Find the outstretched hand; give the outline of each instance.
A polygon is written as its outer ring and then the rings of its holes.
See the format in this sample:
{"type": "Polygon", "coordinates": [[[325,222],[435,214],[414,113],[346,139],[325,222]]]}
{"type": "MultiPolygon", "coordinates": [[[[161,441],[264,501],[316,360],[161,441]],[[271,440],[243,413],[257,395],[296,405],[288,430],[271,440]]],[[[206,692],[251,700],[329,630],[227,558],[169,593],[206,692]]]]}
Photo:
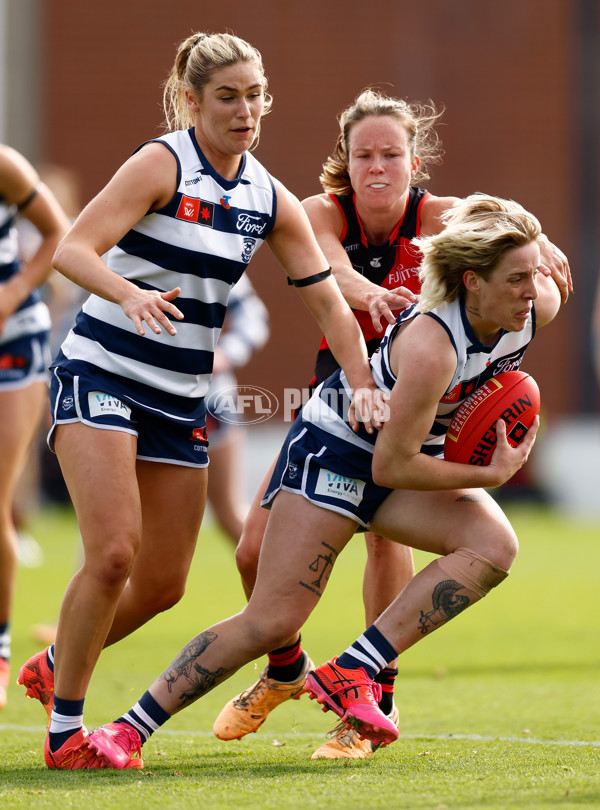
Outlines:
{"type": "Polygon", "coordinates": [[[559,289],[562,303],[566,303],[569,293],[573,291],[573,286],[570,268],[567,256],[556,246],[547,239],[547,237],[542,237],[539,242],[541,261],[540,271],[545,275],[551,277],[557,285],[559,289]]]}
{"type": "Polygon", "coordinates": [[[372,434],[375,430],[379,430],[389,418],[389,393],[377,388],[361,388],[353,390],[353,397],[349,407],[348,416],[349,423],[353,431],[358,431],[360,425],[364,424],[366,431],[372,434]]]}
{"type": "Polygon", "coordinates": [[[394,311],[402,310],[414,303],[418,300],[418,296],[406,287],[401,286],[390,290],[380,287],[370,297],[368,310],[372,320],[373,326],[377,333],[382,333],[388,325],[395,322],[395,318],[394,311]]]}
{"type": "Polygon", "coordinates": [[[142,336],[146,335],[143,322],[156,334],[162,333],[161,325],[172,337],[178,332],[169,319],[166,313],[180,320],[184,317],[182,312],[171,302],[181,293],[181,288],[178,287],[166,292],[160,292],[153,290],[144,290],[132,285],[133,289],[126,299],[121,302],[121,306],[124,312],[133,322],[137,331],[142,336]]]}

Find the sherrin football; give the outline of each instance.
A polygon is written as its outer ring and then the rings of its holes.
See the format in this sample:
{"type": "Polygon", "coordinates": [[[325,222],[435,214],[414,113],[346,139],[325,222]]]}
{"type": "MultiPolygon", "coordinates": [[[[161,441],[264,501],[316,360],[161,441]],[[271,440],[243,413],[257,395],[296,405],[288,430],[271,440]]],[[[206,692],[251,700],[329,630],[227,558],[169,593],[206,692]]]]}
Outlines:
{"type": "Polygon", "coordinates": [[[477,388],[456,410],[445,438],[444,451],[444,460],[474,465],[485,466],[489,464],[496,445],[496,423],[501,418],[506,422],[508,442],[514,447],[518,445],[527,433],[540,409],[540,394],[536,381],[528,374],[521,371],[507,371],[499,374],[477,388]]]}

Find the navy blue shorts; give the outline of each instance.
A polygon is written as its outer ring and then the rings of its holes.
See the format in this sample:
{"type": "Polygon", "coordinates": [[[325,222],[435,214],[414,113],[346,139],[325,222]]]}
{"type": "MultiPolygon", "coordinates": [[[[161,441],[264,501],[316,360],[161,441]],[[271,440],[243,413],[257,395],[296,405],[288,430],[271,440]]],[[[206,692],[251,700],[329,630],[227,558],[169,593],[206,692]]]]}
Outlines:
{"type": "Polygon", "coordinates": [[[74,375],[61,367],[54,367],[51,381],[50,393],[53,421],[48,437],[48,446],[54,451],[54,430],[56,425],[80,422],[93,428],[125,432],[137,436],[137,459],[196,467],[205,467],[209,464],[205,413],[193,422],[178,420],[156,409],[146,408],[139,404],[117,397],[103,384],[103,390],[98,390],[98,384],[93,375],[74,375]]]}
{"type": "Polygon", "coordinates": [[[0,345],[0,390],[9,390],[23,388],[39,381],[48,382],[49,378],[48,369],[51,361],[49,343],[49,333],[45,332],[34,336],[25,336],[0,345]]]}
{"type": "Polygon", "coordinates": [[[354,520],[361,526],[368,529],[371,519],[379,506],[392,490],[375,484],[364,470],[353,467],[351,459],[353,449],[349,444],[347,457],[334,453],[323,443],[323,439],[310,431],[299,417],[291,426],[277,461],[274,472],[261,504],[269,509],[277,493],[281,490],[302,495],[317,506],[339,513],[354,520]]]}

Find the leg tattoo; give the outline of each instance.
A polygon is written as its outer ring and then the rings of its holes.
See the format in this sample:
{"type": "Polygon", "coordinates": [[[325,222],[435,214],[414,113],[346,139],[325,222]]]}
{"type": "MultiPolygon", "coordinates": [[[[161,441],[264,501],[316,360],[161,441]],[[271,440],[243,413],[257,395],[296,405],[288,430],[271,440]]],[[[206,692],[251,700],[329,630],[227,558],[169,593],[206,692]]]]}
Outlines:
{"type": "Polygon", "coordinates": [[[309,570],[314,574],[316,574],[316,578],[309,582],[305,582],[300,580],[299,584],[319,596],[321,596],[330,576],[335,560],[338,556],[336,551],[322,540],[322,546],[325,548],[309,566],[309,570]]]}
{"type": "Polygon", "coordinates": [[[179,696],[180,704],[178,708],[184,708],[215,687],[230,672],[223,668],[211,671],[201,666],[197,660],[218,637],[216,633],[209,631],[205,631],[188,643],[159,678],[166,682],[170,694],[176,682],[181,678],[186,679],[180,686],[182,690],[179,696]]]}
{"type": "Polygon", "coordinates": [[[419,622],[423,636],[441,624],[453,618],[470,605],[470,599],[464,595],[458,595],[457,591],[465,587],[455,580],[446,580],[437,584],[433,590],[432,599],[433,609],[428,612],[421,611],[419,622]]]}

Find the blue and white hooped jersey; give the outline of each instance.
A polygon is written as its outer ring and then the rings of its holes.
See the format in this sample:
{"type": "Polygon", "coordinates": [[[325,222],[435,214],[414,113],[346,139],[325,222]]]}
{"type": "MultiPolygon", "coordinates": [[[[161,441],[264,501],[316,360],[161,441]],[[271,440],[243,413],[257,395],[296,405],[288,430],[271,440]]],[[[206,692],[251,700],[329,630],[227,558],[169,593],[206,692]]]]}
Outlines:
{"type": "MultiPolygon", "coordinates": [[[[12,315],[8,319],[0,336],[0,346],[25,337],[39,337],[45,339],[50,328],[50,317],[48,308],[42,300],[38,291],[34,290],[12,315]]],[[[17,230],[15,225],[18,209],[16,205],[7,205],[0,194],[0,283],[5,282],[20,271],[21,265],[17,230]]]]}
{"type": "Polygon", "coordinates": [[[217,174],[201,152],[192,129],[169,133],[150,142],[160,142],[173,153],[177,162],[177,190],[170,202],[159,210],[147,213],[103,258],[108,267],[141,288],[165,291],[180,286],[181,292],[175,303],[185,316],[182,321],[174,320],[178,335],[172,336],[163,331],[157,335],[147,328],[145,336],[140,336],[119,305],[92,294],[84,304],[54,363],[68,368],[76,375],[78,365],[84,364],[106,379],[112,393],[151,408],[157,408],[177,418],[190,419],[206,393],[211,376],[214,350],[224,319],[231,288],[244,272],[251,258],[274,226],[276,214],[276,194],[272,179],[264,167],[249,153],[243,154],[239,175],[230,182],[217,174]]]}
{"type": "MultiPolygon", "coordinates": [[[[485,346],[478,341],[467,319],[463,301],[459,298],[452,303],[438,307],[428,313],[420,313],[417,303],[400,313],[395,323],[389,326],[379,348],[370,359],[374,379],[381,389],[390,392],[397,380],[390,367],[390,345],[401,326],[416,317],[432,317],[444,327],[456,352],[457,361],[453,378],[439,404],[435,420],[420,451],[428,455],[442,457],[445,435],[455,411],[476,388],[497,374],[519,368],[525,351],[535,334],[535,312],[534,308],[523,330],[518,332],[502,331],[494,346],[485,346]]],[[[357,476],[371,476],[371,463],[377,432],[369,434],[362,426],[356,434],[347,421],[348,406],[351,400],[351,390],[343,371],[339,370],[320,385],[301,411],[301,417],[305,426],[320,437],[324,445],[354,466],[357,476]]]]}

